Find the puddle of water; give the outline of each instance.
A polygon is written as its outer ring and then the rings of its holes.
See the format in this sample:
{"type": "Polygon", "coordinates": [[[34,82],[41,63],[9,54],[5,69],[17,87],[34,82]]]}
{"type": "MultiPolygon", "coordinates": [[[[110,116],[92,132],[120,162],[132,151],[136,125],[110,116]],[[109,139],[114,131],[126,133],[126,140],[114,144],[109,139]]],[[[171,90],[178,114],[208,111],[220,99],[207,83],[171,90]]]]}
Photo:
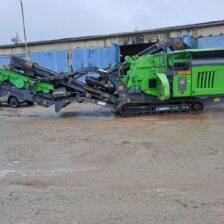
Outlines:
{"type": "Polygon", "coordinates": [[[28,171],[14,170],[0,170],[0,178],[4,178],[9,175],[19,175],[24,177],[35,176],[60,176],[66,174],[78,172],[82,172],[94,170],[98,169],[100,168],[94,167],[77,167],[75,168],[69,167],[65,168],[61,168],[50,170],[32,170],[28,171]]]}
{"type": "Polygon", "coordinates": [[[67,167],[69,168],[61,168],[50,170],[34,170],[29,172],[25,172],[24,171],[23,176],[60,176],[65,174],[79,172],[83,172],[92,170],[96,170],[98,168],[94,167],[71,168],[67,167]]]}
{"type": "Polygon", "coordinates": [[[15,174],[16,175],[20,174],[18,175],[23,175],[23,172],[15,170],[0,170],[0,178],[3,178],[10,174],[14,174],[13,175],[15,174]]]}

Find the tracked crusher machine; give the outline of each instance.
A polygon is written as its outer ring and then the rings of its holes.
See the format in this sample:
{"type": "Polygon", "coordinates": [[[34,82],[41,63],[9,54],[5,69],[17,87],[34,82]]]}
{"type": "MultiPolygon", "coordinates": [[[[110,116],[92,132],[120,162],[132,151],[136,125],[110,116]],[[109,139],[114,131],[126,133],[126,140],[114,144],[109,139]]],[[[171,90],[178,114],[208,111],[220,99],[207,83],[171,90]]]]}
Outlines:
{"type": "Polygon", "coordinates": [[[224,49],[192,49],[176,51],[170,50],[170,46],[166,44],[156,44],[135,56],[127,56],[124,62],[105,69],[90,67],[69,73],[57,73],[42,67],[37,64],[19,57],[12,56],[9,67],[4,66],[0,67],[0,96],[11,95],[27,101],[34,102],[41,106],[48,107],[55,104],[55,111],[58,112],[63,108],[73,102],[82,103],[92,103],[111,108],[116,112],[123,116],[171,112],[201,112],[206,104],[216,103],[222,103],[224,98],[224,49]]]}

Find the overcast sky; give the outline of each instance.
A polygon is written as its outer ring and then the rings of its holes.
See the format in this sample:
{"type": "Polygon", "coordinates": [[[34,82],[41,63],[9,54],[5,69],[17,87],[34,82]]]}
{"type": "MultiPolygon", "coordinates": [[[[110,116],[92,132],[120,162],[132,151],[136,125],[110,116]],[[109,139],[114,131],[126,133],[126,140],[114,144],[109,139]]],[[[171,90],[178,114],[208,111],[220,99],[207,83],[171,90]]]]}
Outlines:
{"type": "MultiPolygon", "coordinates": [[[[187,24],[220,20],[224,19],[224,0],[187,0],[183,1],[177,0],[23,0],[28,41],[35,41],[74,37],[122,32],[148,29],[187,24]]],[[[0,45],[10,43],[12,38],[17,32],[21,40],[23,39],[21,12],[19,0],[0,0],[0,10],[1,14],[0,25],[0,45]]]]}

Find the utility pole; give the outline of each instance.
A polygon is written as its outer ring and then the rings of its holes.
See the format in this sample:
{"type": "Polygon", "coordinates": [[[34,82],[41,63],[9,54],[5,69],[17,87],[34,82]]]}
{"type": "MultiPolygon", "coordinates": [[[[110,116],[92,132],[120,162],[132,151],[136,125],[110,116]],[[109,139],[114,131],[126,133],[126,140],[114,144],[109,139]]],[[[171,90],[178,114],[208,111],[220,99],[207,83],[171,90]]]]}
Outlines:
{"type": "Polygon", "coordinates": [[[25,26],[25,22],[24,13],[23,4],[22,0],[18,0],[20,1],[22,16],[23,27],[24,39],[25,45],[26,55],[27,59],[29,56],[29,52],[27,44],[26,30],[25,26]]]}

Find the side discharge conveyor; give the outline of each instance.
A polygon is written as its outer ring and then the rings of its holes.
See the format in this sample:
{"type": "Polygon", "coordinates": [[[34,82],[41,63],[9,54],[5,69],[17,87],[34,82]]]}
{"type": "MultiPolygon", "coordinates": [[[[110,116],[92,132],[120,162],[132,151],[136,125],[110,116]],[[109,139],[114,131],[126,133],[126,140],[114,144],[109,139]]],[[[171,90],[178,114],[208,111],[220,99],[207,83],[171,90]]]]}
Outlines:
{"type": "Polygon", "coordinates": [[[27,101],[34,102],[41,106],[48,107],[55,104],[55,111],[58,112],[63,108],[73,102],[82,103],[92,103],[111,108],[116,112],[124,116],[158,113],[171,112],[186,112],[190,111],[199,112],[203,110],[204,106],[208,103],[222,103],[224,94],[224,50],[220,49],[201,50],[199,49],[191,49],[179,51],[172,51],[172,47],[168,44],[156,44],[134,56],[127,56],[124,63],[116,65],[108,69],[102,69],[94,67],[84,68],[72,73],[57,73],[30,61],[17,57],[13,56],[9,67],[0,67],[0,96],[11,95],[27,101]],[[80,79],[85,80],[81,83],[80,79]]]}

